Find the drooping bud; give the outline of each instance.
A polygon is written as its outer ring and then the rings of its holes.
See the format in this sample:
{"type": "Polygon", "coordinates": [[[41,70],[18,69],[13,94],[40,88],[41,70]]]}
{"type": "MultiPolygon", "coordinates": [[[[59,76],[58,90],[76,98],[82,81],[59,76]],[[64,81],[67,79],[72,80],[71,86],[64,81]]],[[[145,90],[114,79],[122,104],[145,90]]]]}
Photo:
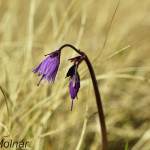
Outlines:
{"type": "Polygon", "coordinates": [[[78,92],[80,87],[80,78],[78,73],[77,70],[78,67],[77,64],[74,64],[68,71],[66,77],[70,76],[71,78],[69,87],[70,89],[70,94],[72,99],[71,110],[72,112],[73,105],[73,101],[77,95],[78,92]]]}

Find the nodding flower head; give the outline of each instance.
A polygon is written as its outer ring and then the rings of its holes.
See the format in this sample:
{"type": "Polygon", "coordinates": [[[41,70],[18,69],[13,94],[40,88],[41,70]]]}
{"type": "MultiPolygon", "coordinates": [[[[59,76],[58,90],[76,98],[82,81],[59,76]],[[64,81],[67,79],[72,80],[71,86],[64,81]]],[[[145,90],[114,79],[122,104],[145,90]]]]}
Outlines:
{"type": "Polygon", "coordinates": [[[33,73],[35,73],[39,72],[38,76],[42,75],[42,76],[38,84],[37,85],[38,87],[40,83],[44,78],[45,80],[45,84],[47,81],[50,82],[52,78],[52,83],[54,83],[57,72],[59,67],[60,61],[60,55],[61,51],[60,50],[56,50],[56,51],[46,55],[44,56],[47,56],[46,59],[43,60],[36,69],[33,70],[33,73]]]}
{"type": "Polygon", "coordinates": [[[77,67],[78,67],[75,63],[68,71],[68,72],[66,76],[66,77],[70,76],[71,78],[69,87],[70,89],[70,94],[72,99],[71,110],[72,112],[73,105],[73,101],[77,95],[78,92],[80,87],[80,79],[79,75],[77,71],[77,67]]]}

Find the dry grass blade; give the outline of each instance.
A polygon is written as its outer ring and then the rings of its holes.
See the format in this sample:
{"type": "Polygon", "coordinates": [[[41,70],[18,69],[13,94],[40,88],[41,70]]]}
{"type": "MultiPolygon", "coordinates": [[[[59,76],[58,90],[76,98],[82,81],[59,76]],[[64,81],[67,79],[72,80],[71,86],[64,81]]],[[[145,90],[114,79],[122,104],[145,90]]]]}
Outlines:
{"type": "Polygon", "coordinates": [[[8,100],[6,95],[8,95],[6,93],[0,85],[0,89],[4,97],[4,98],[6,105],[8,117],[8,121],[9,121],[10,113],[8,104],[8,100]]]}
{"type": "Polygon", "coordinates": [[[126,50],[132,46],[130,45],[127,46],[119,50],[106,58],[104,61],[106,61],[110,59],[120,53],[126,50]]]}

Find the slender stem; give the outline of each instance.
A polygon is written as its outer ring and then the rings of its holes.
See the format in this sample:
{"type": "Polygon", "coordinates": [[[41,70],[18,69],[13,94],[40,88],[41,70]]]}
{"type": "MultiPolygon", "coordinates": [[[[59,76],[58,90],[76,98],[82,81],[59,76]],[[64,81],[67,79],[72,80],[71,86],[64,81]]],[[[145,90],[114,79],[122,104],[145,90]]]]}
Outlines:
{"type": "Polygon", "coordinates": [[[108,149],[107,138],[107,134],[106,130],[105,119],[104,115],[103,110],[101,99],[100,93],[99,91],[97,82],[93,68],[90,61],[85,53],[80,51],[80,50],[77,49],[73,46],[69,44],[65,44],[58,49],[61,50],[65,47],[69,47],[76,51],[76,52],[80,54],[80,55],[85,57],[85,60],[89,70],[91,77],[95,93],[96,100],[98,111],[98,112],[100,123],[101,127],[100,125],[102,136],[102,150],[106,150],[108,149]]]}
{"type": "Polygon", "coordinates": [[[101,126],[102,138],[102,150],[106,150],[108,149],[107,138],[107,133],[106,128],[105,119],[104,115],[103,110],[101,99],[100,93],[99,91],[97,82],[93,68],[88,58],[87,56],[85,60],[89,70],[91,77],[95,93],[96,100],[98,111],[99,118],[101,126]]]}

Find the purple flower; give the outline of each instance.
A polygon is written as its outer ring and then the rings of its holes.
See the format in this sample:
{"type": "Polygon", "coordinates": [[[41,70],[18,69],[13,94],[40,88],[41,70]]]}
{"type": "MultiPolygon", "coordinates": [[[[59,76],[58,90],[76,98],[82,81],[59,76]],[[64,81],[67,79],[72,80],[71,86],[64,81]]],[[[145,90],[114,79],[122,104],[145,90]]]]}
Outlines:
{"type": "Polygon", "coordinates": [[[44,78],[45,80],[45,84],[47,81],[50,82],[52,78],[52,83],[54,83],[55,78],[59,67],[60,61],[60,52],[61,52],[60,50],[56,50],[56,51],[49,54],[48,53],[48,57],[41,62],[37,68],[33,70],[33,73],[35,73],[39,72],[38,76],[42,75],[42,76],[38,84],[37,85],[38,87],[40,83],[44,78]]]}
{"type": "Polygon", "coordinates": [[[69,70],[66,76],[66,77],[70,76],[71,78],[69,87],[70,89],[70,94],[72,99],[71,110],[72,112],[73,105],[73,101],[77,95],[78,92],[80,87],[80,79],[79,75],[77,71],[77,65],[76,64],[72,66],[69,70]]]}

